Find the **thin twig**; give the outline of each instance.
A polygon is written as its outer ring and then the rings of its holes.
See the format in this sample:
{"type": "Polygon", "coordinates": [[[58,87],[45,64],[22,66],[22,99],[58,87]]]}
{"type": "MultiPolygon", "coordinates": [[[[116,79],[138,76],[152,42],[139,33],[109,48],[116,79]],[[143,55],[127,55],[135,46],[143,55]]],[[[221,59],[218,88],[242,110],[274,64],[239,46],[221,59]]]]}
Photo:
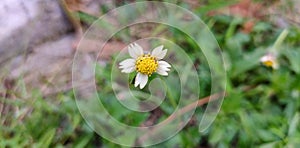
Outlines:
{"type": "Polygon", "coordinates": [[[194,102],[178,110],[176,114],[173,114],[166,119],[166,120],[161,123],[161,125],[156,128],[155,128],[149,132],[142,136],[136,141],[139,143],[143,143],[143,141],[146,141],[149,137],[153,135],[162,127],[167,124],[171,122],[175,119],[184,114],[194,109],[197,107],[201,106],[211,101],[212,101],[216,100],[225,95],[225,92],[221,92],[219,93],[218,93],[205,97],[194,102]]]}

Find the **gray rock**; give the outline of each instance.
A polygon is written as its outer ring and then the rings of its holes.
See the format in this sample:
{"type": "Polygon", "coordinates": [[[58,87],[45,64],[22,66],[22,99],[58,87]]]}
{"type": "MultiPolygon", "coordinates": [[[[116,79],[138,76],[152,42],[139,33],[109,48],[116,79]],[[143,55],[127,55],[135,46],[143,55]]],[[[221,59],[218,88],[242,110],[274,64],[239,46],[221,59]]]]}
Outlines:
{"type": "Polygon", "coordinates": [[[29,49],[29,47],[39,44],[47,40],[53,40],[59,36],[71,30],[72,26],[68,22],[60,8],[59,3],[55,0],[1,0],[0,3],[0,63],[3,63],[12,57],[21,54],[29,49]]]}
{"type": "Polygon", "coordinates": [[[22,76],[24,82],[29,90],[33,88],[41,88],[42,93],[48,93],[53,91],[57,89],[62,89],[65,85],[71,81],[71,75],[73,55],[74,51],[72,47],[72,43],[74,39],[73,34],[69,34],[61,37],[56,40],[47,42],[38,46],[34,46],[32,53],[26,59],[14,58],[12,63],[16,63],[18,64],[12,65],[8,68],[9,74],[9,79],[16,79],[22,76]]]}

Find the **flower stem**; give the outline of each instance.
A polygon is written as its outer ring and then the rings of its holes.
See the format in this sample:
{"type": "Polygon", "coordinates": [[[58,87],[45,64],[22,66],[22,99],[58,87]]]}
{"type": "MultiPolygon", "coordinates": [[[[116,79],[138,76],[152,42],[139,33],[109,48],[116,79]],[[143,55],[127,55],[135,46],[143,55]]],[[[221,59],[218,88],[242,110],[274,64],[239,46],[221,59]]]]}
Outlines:
{"type": "Polygon", "coordinates": [[[167,94],[170,102],[171,104],[174,108],[175,110],[177,106],[176,100],[175,99],[171,93],[171,91],[167,90],[167,94]]]}
{"type": "MultiPolygon", "coordinates": [[[[154,128],[149,132],[145,133],[145,134],[140,136],[137,140],[138,143],[143,143],[156,134],[157,134],[162,127],[166,127],[163,125],[166,125],[173,121],[179,117],[190,111],[195,109],[195,108],[203,105],[215,100],[222,98],[222,97],[225,93],[226,96],[226,92],[220,92],[215,94],[214,94],[210,96],[205,97],[194,102],[184,107],[179,109],[176,113],[174,113],[171,115],[158,126],[154,128]]],[[[250,87],[249,89],[251,89],[250,87]]]]}
{"type": "Polygon", "coordinates": [[[288,29],[284,29],[276,40],[273,46],[274,51],[275,50],[279,50],[279,48],[284,40],[288,34],[288,29]]]}

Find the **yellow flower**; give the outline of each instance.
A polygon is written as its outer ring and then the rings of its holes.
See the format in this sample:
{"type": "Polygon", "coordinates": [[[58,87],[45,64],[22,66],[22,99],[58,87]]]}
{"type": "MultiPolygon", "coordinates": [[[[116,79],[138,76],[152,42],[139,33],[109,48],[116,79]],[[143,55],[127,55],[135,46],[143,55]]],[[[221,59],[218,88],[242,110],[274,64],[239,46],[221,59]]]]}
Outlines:
{"type": "Polygon", "coordinates": [[[274,69],[278,69],[279,67],[279,65],[277,61],[277,56],[273,53],[268,53],[262,57],[261,58],[260,60],[262,64],[266,66],[267,67],[272,67],[274,69]]]}
{"type": "Polygon", "coordinates": [[[128,59],[125,60],[121,62],[119,68],[122,69],[121,72],[126,73],[130,73],[134,71],[137,71],[137,76],[136,76],[134,85],[136,88],[139,84],[140,89],[144,88],[147,83],[148,79],[151,75],[151,74],[155,72],[161,75],[166,76],[168,75],[167,71],[171,71],[170,70],[171,65],[165,61],[160,60],[164,58],[167,52],[167,49],[163,50],[163,45],[154,48],[151,54],[145,54],[142,48],[142,47],[135,43],[129,45],[128,49],[129,53],[132,58],[128,59]]]}

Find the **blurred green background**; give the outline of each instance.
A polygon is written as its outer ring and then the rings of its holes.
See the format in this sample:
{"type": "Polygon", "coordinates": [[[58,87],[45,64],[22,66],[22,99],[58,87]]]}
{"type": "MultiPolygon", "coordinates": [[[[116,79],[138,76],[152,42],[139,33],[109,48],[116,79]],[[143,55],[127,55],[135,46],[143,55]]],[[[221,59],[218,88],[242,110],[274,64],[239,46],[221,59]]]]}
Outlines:
{"type": "MultiPolygon", "coordinates": [[[[210,29],[216,38],[222,51],[227,71],[227,78],[226,95],[220,111],[216,119],[206,132],[198,133],[198,125],[205,109],[205,105],[198,107],[192,119],[184,129],[170,139],[154,147],[241,147],[300,147],[300,32],[299,11],[296,6],[300,6],[298,1],[278,0],[263,1],[257,0],[237,0],[233,1],[215,0],[201,0],[197,1],[187,0],[173,2],[166,0],[168,2],[174,3],[191,11],[202,19],[210,29]],[[266,53],[276,51],[276,61],[280,66],[276,69],[266,66],[260,60],[266,53]],[[286,36],[282,35],[283,30],[287,31],[286,36]]],[[[1,110],[0,147],[121,147],[102,138],[91,130],[78,111],[72,89],[44,95],[38,87],[29,91],[22,77],[13,81],[2,79],[0,104],[1,110]]],[[[190,57],[193,61],[199,75],[200,85],[200,99],[210,95],[210,88],[211,84],[210,71],[204,57],[195,53],[199,48],[179,30],[159,27],[150,33],[157,34],[167,31],[170,40],[185,48],[190,57]]],[[[103,104],[109,104],[109,111],[113,117],[122,122],[132,125],[141,125],[155,116],[155,122],[164,120],[174,108],[174,103],[169,98],[177,98],[177,93],[168,94],[164,104],[154,111],[143,114],[130,112],[120,105],[116,99],[105,99],[103,104]]],[[[98,89],[103,94],[108,94],[103,98],[109,98],[112,93],[110,78],[110,71],[115,57],[111,54],[105,64],[98,64],[96,71],[96,84],[104,87],[98,89]]],[[[70,11],[77,16],[73,20],[80,19],[81,28],[85,31],[98,17],[82,11],[70,11]]],[[[128,36],[134,36],[138,39],[144,36],[131,31],[125,31],[114,36],[113,42],[119,42],[128,41],[128,36]]],[[[102,4],[99,11],[103,14],[110,10],[110,6],[102,4]]],[[[116,1],[115,6],[121,6],[136,1],[116,1]]],[[[194,26],[191,30],[197,30],[197,25],[194,26]]]]}

